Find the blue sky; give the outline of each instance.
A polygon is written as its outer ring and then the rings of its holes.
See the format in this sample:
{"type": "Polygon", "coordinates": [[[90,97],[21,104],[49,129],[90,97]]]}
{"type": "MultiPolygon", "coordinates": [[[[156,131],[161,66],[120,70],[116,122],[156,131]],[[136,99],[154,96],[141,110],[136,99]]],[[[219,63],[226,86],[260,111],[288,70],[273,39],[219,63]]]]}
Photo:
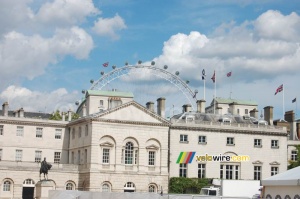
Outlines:
{"type": "MultiPolygon", "coordinates": [[[[179,70],[182,80],[189,80],[191,89],[199,89],[198,99],[203,99],[203,83],[201,79],[201,72],[204,68],[207,74],[206,89],[206,100],[208,105],[213,98],[214,86],[210,79],[215,69],[217,76],[217,96],[227,98],[232,88],[232,98],[257,101],[260,111],[266,106],[274,106],[274,119],[282,117],[283,107],[283,92],[274,96],[277,87],[284,83],[284,107],[285,111],[297,108],[290,100],[300,96],[297,82],[300,76],[300,3],[296,0],[285,1],[281,0],[193,0],[189,1],[177,0],[168,1],[124,0],[85,1],[77,0],[5,0],[0,2],[0,101],[9,101],[12,110],[22,107],[26,110],[51,112],[56,109],[76,109],[74,102],[81,99],[81,90],[90,88],[90,79],[100,79],[100,71],[110,72],[112,64],[122,68],[125,62],[134,65],[141,59],[146,66],[154,59],[158,68],[168,64],[168,71],[172,73],[179,70]],[[232,70],[232,76],[228,79],[225,74],[232,70]],[[109,62],[109,67],[105,68],[101,65],[105,62],[109,62]]],[[[155,78],[150,74],[146,74],[146,80],[132,74],[127,81],[120,79],[108,85],[106,89],[116,88],[122,90],[134,92],[138,102],[155,101],[159,97],[166,97],[169,109],[174,104],[179,111],[186,100],[174,86],[163,80],[155,78]]]]}

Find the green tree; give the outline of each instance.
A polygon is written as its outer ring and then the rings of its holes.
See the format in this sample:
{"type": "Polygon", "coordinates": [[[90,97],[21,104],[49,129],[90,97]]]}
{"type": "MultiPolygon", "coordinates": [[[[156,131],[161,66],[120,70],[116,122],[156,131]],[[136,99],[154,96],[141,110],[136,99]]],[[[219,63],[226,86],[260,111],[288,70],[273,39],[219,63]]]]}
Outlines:
{"type": "Polygon", "coordinates": [[[62,120],[62,117],[59,110],[55,110],[57,111],[53,112],[49,119],[50,120],[62,120]]]}
{"type": "Polygon", "coordinates": [[[171,179],[170,177],[169,187],[169,191],[170,193],[189,194],[199,194],[202,187],[210,185],[210,183],[208,183],[212,180],[206,178],[200,179],[202,178],[192,178],[176,177],[172,177],[171,179]]]}
{"type": "Polygon", "coordinates": [[[290,165],[289,164],[288,169],[290,169],[300,166],[300,145],[296,145],[295,148],[296,146],[297,153],[297,157],[296,161],[290,161],[292,160],[289,161],[290,165]]]}

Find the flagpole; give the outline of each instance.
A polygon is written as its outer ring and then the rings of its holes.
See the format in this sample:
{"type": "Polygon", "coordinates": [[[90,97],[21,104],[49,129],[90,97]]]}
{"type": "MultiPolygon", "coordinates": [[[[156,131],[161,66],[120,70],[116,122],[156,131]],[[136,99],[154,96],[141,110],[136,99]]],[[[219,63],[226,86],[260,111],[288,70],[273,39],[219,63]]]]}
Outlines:
{"type": "Polygon", "coordinates": [[[285,88],[283,83],[283,90],[282,88],[283,92],[283,121],[284,119],[284,115],[285,111],[284,106],[284,92],[285,88]]]}
{"type": "Polygon", "coordinates": [[[206,80],[204,78],[204,93],[203,97],[204,95],[204,101],[205,99],[205,82],[206,80]]]}
{"type": "Polygon", "coordinates": [[[214,100],[214,113],[215,115],[216,105],[216,81],[217,77],[216,79],[216,74],[214,71],[215,77],[215,83],[214,81],[215,85],[214,100]]]}

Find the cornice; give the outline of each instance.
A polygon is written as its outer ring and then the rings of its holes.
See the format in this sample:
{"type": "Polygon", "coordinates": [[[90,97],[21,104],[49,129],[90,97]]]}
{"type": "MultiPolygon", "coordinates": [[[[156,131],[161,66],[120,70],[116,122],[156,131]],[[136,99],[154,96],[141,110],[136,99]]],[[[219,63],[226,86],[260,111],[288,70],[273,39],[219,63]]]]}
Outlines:
{"type": "MultiPolygon", "coordinates": [[[[30,121],[22,120],[14,120],[7,118],[5,119],[0,119],[0,123],[7,124],[19,125],[34,126],[41,126],[54,127],[65,128],[67,125],[67,123],[63,124],[64,123],[47,122],[50,120],[42,121],[44,120],[39,121],[35,120],[30,121]]],[[[53,121],[52,119],[51,121],[53,121]]]]}
{"type": "Polygon", "coordinates": [[[139,125],[150,126],[162,126],[167,127],[171,126],[169,124],[161,123],[144,122],[136,121],[119,120],[108,119],[100,118],[92,118],[91,121],[102,122],[112,123],[127,124],[139,125]]]}

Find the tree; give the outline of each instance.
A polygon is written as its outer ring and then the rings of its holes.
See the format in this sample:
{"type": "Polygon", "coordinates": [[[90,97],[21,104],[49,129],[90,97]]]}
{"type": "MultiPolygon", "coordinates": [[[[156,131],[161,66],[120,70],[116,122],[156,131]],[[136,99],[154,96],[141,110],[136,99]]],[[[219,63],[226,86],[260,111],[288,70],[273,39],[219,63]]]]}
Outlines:
{"type": "Polygon", "coordinates": [[[300,166],[300,145],[296,145],[296,147],[295,145],[297,153],[297,157],[296,161],[290,161],[292,160],[289,161],[290,165],[289,164],[288,169],[290,169],[300,166]]]}
{"type": "Polygon", "coordinates": [[[62,117],[59,110],[57,110],[53,113],[52,114],[49,119],[50,120],[62,120],[62,117]]]}

